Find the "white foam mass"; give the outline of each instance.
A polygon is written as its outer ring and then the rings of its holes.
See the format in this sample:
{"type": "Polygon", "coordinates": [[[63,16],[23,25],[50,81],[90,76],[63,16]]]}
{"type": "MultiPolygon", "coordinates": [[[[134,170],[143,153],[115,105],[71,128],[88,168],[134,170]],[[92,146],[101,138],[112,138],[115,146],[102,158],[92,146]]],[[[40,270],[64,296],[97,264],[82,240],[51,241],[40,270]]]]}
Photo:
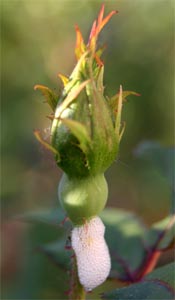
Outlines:
{"type": "Polygon", "coordinates": [[[95,217],[85,224],[81,226],[76,227],[72,230],[72,234],[71,238],[72,242],[72,247],[75,253],[77,262],[78,274],[80,282],[83,286],[86,291],[89,291],[93,289],[104,282],[108,276],[111,268],[111,262],[108,248],[105,239],[104,240],[105,227],[103,223],[99,217],[95,217]]]}

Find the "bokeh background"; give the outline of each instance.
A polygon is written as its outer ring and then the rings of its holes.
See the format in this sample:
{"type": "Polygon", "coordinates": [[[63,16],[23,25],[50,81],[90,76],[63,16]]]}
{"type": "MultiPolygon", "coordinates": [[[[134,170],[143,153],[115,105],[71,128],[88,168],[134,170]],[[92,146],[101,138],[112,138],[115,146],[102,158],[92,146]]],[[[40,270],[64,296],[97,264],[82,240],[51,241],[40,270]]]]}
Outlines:
{"type": "MultiPolygon", "coordinates": [[[[87,40],[92,21],[96,18],[102,2],[98,1],[79,0],[75,1],[51,0],[1,0],[1,42],[2,48],[1,59],[2,67],[1,96],[2,100],[1,113],[2,122],[1,133],[1,148],[2,178],[1,182],[2,240],[2,299],[60,299],[67,298],[63,291],[67,289],[67,275],[53,266],[47,258],[37,253],[33,250],[37,244],[50,241],[57,237],[57,232],[43,226],[34,226],[16,221],[15,216],[30,211],[41,211],[45,209],[51,210],[58,205],[57,186],[62,172],[57,168],[51,155],[40,146],[33,135],[33,130],[37,128],[42,129],[46,137],[49,133],[50,122],[46,117],[49,113],[49,109],[39,92],[33,90],[34,84],[42,84],[59,91],[61,85],[57,76],[58,72],[69,75],[75,64],[74,48],[75,44],[74,24],[78,24],[87,40]]],[[[138,155],[146,146],[153,145],[167,154],[168,164],[173,164],[173,158],[171,150],[174,145],[174,61],[173,56],[175,52],[174,33],[174,0],[137,0],[113,1],[103,1],[106,5],[106,13],[116,8],[120,13],[113,17],[100,36],[99,45],[107,44],[107,48],[103,56],[105,64],[105,81],[106,93],[111,96],[117,92],[121,83],[124,90],[131,90],[140,93],[140,97],[130,96],[128,102],[124,105],[123,118],[126,123],[126,129],[121,145],[119,157],[106,174],[109,185],[109,198],[108,205],[125,209],[136,213],[148,225],[166,216],[172,207],[172,193],[171,186],[166,177],[152,161],[147,161],[138,155]]],[[[162,156],[154,155],[156,159],[162,163],[162,156]]]]}

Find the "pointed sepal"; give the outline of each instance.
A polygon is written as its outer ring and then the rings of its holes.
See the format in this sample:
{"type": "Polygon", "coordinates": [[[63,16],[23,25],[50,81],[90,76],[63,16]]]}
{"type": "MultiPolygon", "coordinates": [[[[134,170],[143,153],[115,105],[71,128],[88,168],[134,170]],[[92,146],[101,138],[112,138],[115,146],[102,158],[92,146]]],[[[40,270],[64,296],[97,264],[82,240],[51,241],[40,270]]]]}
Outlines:
{"type": "Polygon", "coordinates": [[[115,123],[115,131],[118,138],[120,141],[120,134],[121,120],[122,104],[123,100],[122,99],[122,85],[120,85],[119,96],[118,100],[117,113],[115,123]]]}
{"type": "Polygon", "coordinates": [[[69,80],[69,78],[64,75],[60,73],[58,73],[58,77],[60,78],[62,82],[64,87],[65,87],[69,80]]]}
{"type": "Polygon", "coordinates": [[[71,103],[77,98],[80,93],[85,87],[90,80],[89,79],[87,80],[82,83],[77,87],[71,90],[70,92],[61,104],[57,109],[55,113],[55,118],[60,118],[63,111],[70,106],[71,103]]]}
{"type": "Polygon", "coordinates": [[[125,130],[126,124],[124,121],[123,124],[119,134],[119,144],[120,142],[125,130]]]}
{"type": "Polygon", "coordinates": [[[41,135],[40,131],[38,130],[34,130],[34,134],[37,140],[48,150],[55,154],[57,159],[57,162],[60,162],[61,161],[59,152],[51,145],[45,140],[43,138],[41,135]]]}
{"type": "Polygon", "coordinates": [[[87,153],[87,151],[90,147],[91,143],[91,139],[86,127],[86,126],[79,122],[71,119],[63,118],[64,119],[60,119],[63,124],[67,126],[74,136],[78,139],[79,143],[79,146],[81,150],[85,153],[87,153]]]}
{"type": "Polygon", "coordinates": [[[56,108],[58,100],[58,97],[55,92],[52,91],[52,90],[45,86],[41,85],[35,85],[34,88],[34,90],[40,90],[43,95],[45,98],[47,103],[48,103],[52,110],[54,112],[56,108]]]}
{"type": "Polygon", "coordinates": [[[86,46],[85,46],[81,31],[80,30],[78,26],[79,25],[75,25],[76,35],[76,40],[75,53],[77,60],[81,57],[81,56],[86,50],[86,46]]]}
{"type": "Polygon", "coordinates": [[[92,52],[93,53],[95,52],[96,44],[97,39],[99,34],[105,25],[106,25],[113,15],[117,13],[119,11],[111,11],[103,20],[104,14],[104,4],[103,4],[100,11],[98,16],[97,21],[95,20],[92,26],[92,27],[89,38],[89,43],[88,41],[89,48],[92,52]]]}
{"type": "Polygon", "coordinates": [[[99,72],[97,80],[97,88],[100,93],[103,94],[104,90],[103,82],[104,72],[104,66],[102,66],[99,70],[99,72]]]}
{"type": "MultiPolygon", "coordinates": [[[[115,94],[112,98],[108,99],[108,102],[111,109],[114,113],[117,113],[117,109],[119,98],[120,93],[116,93],[118,94],[115,94]]],[[[122,100],[123,102],[127,100],[126,98],[131,95],[138,96],[140,96],[140,94],[136,92],[132,91],[123,91],[122,94],[122,100]]]]}

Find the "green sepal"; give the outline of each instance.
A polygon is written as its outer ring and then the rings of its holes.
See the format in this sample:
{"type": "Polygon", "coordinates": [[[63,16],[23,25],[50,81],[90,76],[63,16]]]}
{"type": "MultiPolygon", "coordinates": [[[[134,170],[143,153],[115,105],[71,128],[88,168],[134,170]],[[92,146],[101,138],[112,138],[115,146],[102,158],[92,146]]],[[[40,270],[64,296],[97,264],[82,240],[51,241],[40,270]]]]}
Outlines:
{"type": "MultiPolygon", "coordinates": [[[[94,78],[90,76],[91,80],[86,89],[89,101],[91,103],[92,123],[92,132],[91,134],[93,138],[93,152],[91,156],[92,158],[92,163],[96,169],[100,172],[104,172],[111,164],[114,160],[116,156],[118,151],[119,141],[116,135],[113,124],[109,109],[108,104],[102,93],[99,89],[94,78]]],[[[102,67],[101,72],[100,77],[103,73],[103,69],[102,67]]],[[[100,80],[102,85],[101,77],[100,80]]]]}
{"type": "Polygon", "coordinates": [[[125,130],[126,124],[127,123],[123,122],[122,128],[120,127],[119,139],[119,143],[120,142],[125,130]]]}
{"type": "Polygon", "coordinates": [[[104,70],[104,66],[101,66],[100,71],[99,69],[99,74],[97,80],[97,88],[99,92],[103,94],[104,90],[103,82],[104,70]]]}
{"type": "Polygon", "coordinates": [[[70,91],[70,92],[64,100],[57,108],[55,114],[55,119],[59,119],[64,110],[65,110],[69,107],[72,102],[76,100],[76,99],[80,93],[85,87],[89,81],[90,80],[87,80],[83,82],[78,86],[77,86],[70,91]]]}
{"type": "MultiPolygon", "coordinates": [[[[118,113],[117,112],[117,110],[119,99],[120,93],[115,94],[113,97],[112,97],[109,99],[108,100],[109,105],[114,114],[118,113]]],[[[140,96],[140,94],[133,91],[123,91],[122,94],[122,100],[123,102],[126,101],[126,97],[131,96],[129,95],[140,96]]]]}
{"type": "Polygon", "coordinates": [[[100,58],[104,51],[106,47],[106,45],[103,45],[103,46],[99,48],[96,52],[96,55],[100,58]]]}
{"type": "Polygon", "coordinates": [[[60,73],[59,72],[58,76],[61,80],[63,84],[63,86],[67,86],[65,85],[69,82],[69,78],[64,75],[60,73]]]}
{"type": "MultiPolygon", "coordinates": [[[[76,84],[80,82],[81,80],[82,82],[82,70],[84,69],[86,56],[88,55],[88,52],[85,52],[81,57],[77,63],[77,64],[74,69],[69,78],[69,80],[67,84],[65,86],[63,92],[63,96],[67,96],[67,95],[72,89],[72,88],[76,86],[76,84]]],[[[86,77],[85,79],[87,79],[86,77]]]]}
{"type": "Polygon", "coordinates": [[[34,88],[34,90],[40,90],[43,95],[45,98],[47,103],[48,103],[52,110],[54,112],[56,108],[58,101],[58,97],[55,92],[52,91],[52,90],[45,86],[41,85],[35,85],[34,88]]]}
{"type": "Polygon", "coordinates": [[[120,139],[120,135],[121,121],[122,104],[123,100],[122,90],[122,86],[120,84],[120,89],[118,102],[117,111],[115,123],[115,128],[116,134],[118,138],[119,139],[120,139]]]}
{"type": "Polygon", "coordinates": [[[38,141],[48,150],[55,154],[56,160],[58,162],[62,161],[61,160],[59,152],[50,144],[43,139],[40,133],[40,131],[36,130],[35,129],[34,134],[35,136],[38,141]]]}
{"type": "Polygon", "coordinates": [[[77,121],[71,119],[63,118],[65,119],[60,119],[60,120],[63,124],[69,128],[72,133],[78,140],[80,144],[79,145],[80,149],[85,153],[87,153],[87,149],[88,150],[91,143],[91,139],[88,133],[87,129],[84,125],[77,121]]]}

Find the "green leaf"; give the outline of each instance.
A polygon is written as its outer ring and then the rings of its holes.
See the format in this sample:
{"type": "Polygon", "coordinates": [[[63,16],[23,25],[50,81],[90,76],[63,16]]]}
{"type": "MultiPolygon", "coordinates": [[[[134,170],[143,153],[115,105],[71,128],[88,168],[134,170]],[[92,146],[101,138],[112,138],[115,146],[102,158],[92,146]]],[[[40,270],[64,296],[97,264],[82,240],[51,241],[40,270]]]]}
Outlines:
{"type": "Polygon", "coordinates": [[[136,148],[135,152],[135,156],[142,159],[148,160],[155,165],[156,165],[163,175],[172,182],[175,166],[175,159],[174,161],[175,153],[175,148],[173,147],[164,147],[158,143],[149,141],[147,141],[142,143],[136,148]]]}
{"type": "Polygon", "coordinates": [[[48,244],[39,246],[38,249],[41,253],[45,254],[54,264],[62,268],[66,269],[70,269],[70,265],[71,259],[72,251],[66,249],[66,241],[67,239],[65,235],[63,238],[48,244]]]}
{"type": "Polygon", "coordinates": [[[165,250],[171,246],[175,240],[175,215],[173,216],[169,216],[162,220],[158,222],[153,224],[150,229],[149,229],[145,232],[144,239],[144,244],[145,244],[147,248],[154,248],[156,245],[156,249],[159,250],[165,250]]]}
{"type": "MultiPolygon", "coordinates": [[[[63,228],[63,226],[62,224],[65,218],[65,214],[61,208],[57,209],[53,209],[55,210],[46,209],[41,211],[34,211],[26,212],[26,213],[15,216],[14,218],[19,220],[35,224],[40,223],[63,228]]],[[[69,224],[70,226],[70,222],[68,222],[69,224]]]]}
{"type": "Polygon", "coordinates": [[[58,97],[55,92],[52,91],[52,90],[45,86],[41,85],[35,85],[34,88],[36,90],[40,90],[45,98],[47,102],[51,108],[53,112],[55,111],[58,101],[58,97]]]}
{"type": "Polygon", "coordinates": [[[163,300],[167,299],[171,299],[173,300],[175,296],[175,292],[174,288],[175,284],[175,264],[173,263],[168,265],[167,265],[156,270],[149,275],[144,278],[145,279],[140,282],[123,288],[118,289],[105,293],[102,297],[103,299],[122,300],[126,299],[127,300],[146,300],[144,299],[157,300],[161,299],[163,300]]]}
{"type": "Polygon", "coordinates": [[[91,140],[88,132],[85,126],[79,122],[77,121],[65,118],[61,119],[60,119],[62,123],[68,127],[73,134],[78,140],[80,144],[79,146],[85,154],[87,152],[89,145],[90,147],[91,141],[91,140]]]}
{"type": "Polygon", "coordinates": [[[175,237],[175,217],[168,217],[161,221],[155,224],[148,230],[141,221],[134,215],[118,209],[108,209],[110,208],[104,210],[101,215],[102,219],[106,226],[106,240],[110,251],[112,262],[112,267],[110,275],[111,278],[116,278],[122,281],[135,282],[147,272],[151,270],[156,264],[159,257],[156,253],[169,249],[173,244],[175,237]],[[148,269],[145,269],[146,265],[148,269]]]}
{"type": "Polygon", "coordinates": [[[40,211],[33,211],[25,213],[15,217],[17,220],[31,223],[33,226],[27,226],[28,230],[27,246],[21,249],[25,251],[21,257],[25,259],[25,263],[20,273],[14,279],[15,285],[16,287],[12,288],[8,286],[8,299],[37,299],[39,294],[45,295],[45,299],[50,299],[52,294],[54,299],[61,299],[65,296],[65,292],[68,288],[68,282],[69,280],[68,275],[65,271],[68,267],[68,260],[70,264],[70,257],[71,251],[66,251],[64,248],[67,238],[67,233],[72,227],[69,221],[63,227],[62,221],[64,220],[65,216],[60,207],[53,210],[47,209],[40,211]],[[48,295],[45,294],[47,288],[48,295]],[[41,254],[42,251],[45,255],[41,254]]]}
{"type": "Polygon", "coordinates": [[[159,170],[160,174],[164,176],[169,184],[171,188],[172,192],[172,203],[171,212],[175,214],[175,189],[174,180],[175,160],[175,148],[173,147],[164,147],[159,144],[159,143],[147,141],[142,143],[136,148],[135,153],[135,157],[136,155],[139,159],[144,160],[151,165],[156,167],[159,170]]]}
{"type": "MultiPolygon", "coordinates": [[[[59,231],[57,227],[55,228],[44,223],[37,223],[32,226],[28,226],[28,230],[25,233],[25,237],[27,237],[27,240],[23,239],[22,242],[23,243],[22,248],[19,248],[20,256],[16,262],[19,266],[18,271],[14,273],[13,280],[9,281],[6,287],[7,288],[7,292],[4,290],[4,294],[1,299],[16,299],[20,300],[29,299],[38,299],[41,297],[37,296],[42,294],[41,299],[63,299],[65,295],[64,293],[68,288],[68,282],[69,280],[68,275],[65,271],[62,266],[58,264],[56,265],[53,263],[38,251],[37,252],[38,245],[48,243],[48,242],[58,238],[58,236],[66,242],[66,237],[64,233],[65,239],[63,236],[63,230],[59,231]]],[[[4,283],[2,288],[4,289],[4,283]]],[[[43,220],[43,216],[41,219],[43,220]]]]}
{"type": "Polygon", "coordinates": [[[103,211],[101,215],[102,219],[105,224],[106,228],[106,232],[105,237],[110,250],[111,257],[112,261],[112,269],[110,277],[118,278],[118,279],[126,281],[133,281],[132,275],[134,271],[138,269],[142,262],[145,256],[145,250],[143,246],[142,238],[144,234],[145,230],[145,226],[134,214],[126,212],[120,209],[108,208],[103,211]]]}
{"type": "Polygon", "coordinates": [[[149,279],[157,279],[161,280],[165,282],[169,285],[175,288],[175,262],[173,262],[161,267],[160,267],[156,269],[144,278],[149,279]]]}

